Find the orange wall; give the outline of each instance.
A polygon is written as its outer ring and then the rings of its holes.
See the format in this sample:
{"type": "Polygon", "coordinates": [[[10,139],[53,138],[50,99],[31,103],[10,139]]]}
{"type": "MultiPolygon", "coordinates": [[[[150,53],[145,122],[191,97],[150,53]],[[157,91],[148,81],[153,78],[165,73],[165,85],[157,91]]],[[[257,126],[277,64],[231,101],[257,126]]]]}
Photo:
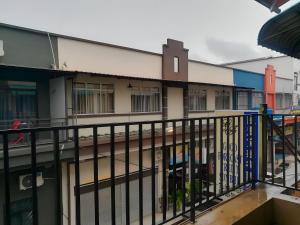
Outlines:
{"type": "Polygon", "coordinates": [[[268,107],[273,109],[273,111],[275,110],[276,106],[276,97],[275,93],[276,75],[276,70],[275,70],[273,65],[267,65],[267,67],[265,69],[265,78],[264,82],[265,96],[265,102],[267,103],[268,107]]]}

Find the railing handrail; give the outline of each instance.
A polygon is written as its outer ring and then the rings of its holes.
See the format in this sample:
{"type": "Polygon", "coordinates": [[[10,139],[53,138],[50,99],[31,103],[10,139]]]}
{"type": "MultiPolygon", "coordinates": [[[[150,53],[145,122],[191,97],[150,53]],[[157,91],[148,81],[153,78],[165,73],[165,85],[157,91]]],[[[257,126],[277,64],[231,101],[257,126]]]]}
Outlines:
{"type": "MultiPolygon", "coordinates": [[[[230,118],[245,117],[250,115],[246,115],[242,114],[240,115],[216,116],[203,117],[191,118],[171,119],[165,120],[158,120],[136,121],[123,122],[119,123],[118,122],[108,123],[88,124],[74,125],[58,126],[48,127],[28,128],[14,129],[0,130],[0,134],[8,133],[9,134],[25,132],[40,131],[58,130],[79,129],[83,129],[96,127],[100,128],[103,127],[107,127],[114,126],[114,127],[121,126],[130,125],[130,126],[143,124],[144,125],[148,124],[149,126],[153,123],[167,123],[178,122],[187,121],[206,120],[219,119],[223,118],[225,119],[230,118]]],[[[258,116],[262,114],[252,114],[258,116]]]]}

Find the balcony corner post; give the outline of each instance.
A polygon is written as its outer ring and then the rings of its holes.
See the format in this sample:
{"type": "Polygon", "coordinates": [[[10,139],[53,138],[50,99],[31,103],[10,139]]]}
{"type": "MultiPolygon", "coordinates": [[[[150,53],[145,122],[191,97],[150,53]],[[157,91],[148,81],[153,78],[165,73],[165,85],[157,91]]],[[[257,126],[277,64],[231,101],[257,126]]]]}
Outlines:
{"type": "Polygon", "coordinates": [[[267,104],[263,104],[261,105],[262,115],[262,126],[261,130],[262,140],[262,146],[261,144],[262,150],[262,172],[261,177],[262,175],[262,180],[264,183],[267,172],[267,141],[268,137],[267,130],[267,110],[267,104]]]}

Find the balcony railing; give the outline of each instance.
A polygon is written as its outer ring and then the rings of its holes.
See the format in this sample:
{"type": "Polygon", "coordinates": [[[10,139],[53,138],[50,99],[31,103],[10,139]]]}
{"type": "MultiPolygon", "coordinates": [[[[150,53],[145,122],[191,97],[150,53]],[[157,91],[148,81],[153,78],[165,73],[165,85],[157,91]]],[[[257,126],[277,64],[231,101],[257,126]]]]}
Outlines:
{"type": "Polygon", "coordinates": [[[51,134],[52,140],[49,147],[53,152],[52,159],[55,185],[51,188],[55,193],[55,204],[52,209],[55,216],[55,225],[65,224],[65,216],[70,224],[128,224],[132,223],[147,224],[163,224],[176,219],[189,217],[194,222],[196,213],[219,202],[223,196],[233,191],[247,187],[255,186],[257,171],[255,147],[257,144],[257,128],[259,114],[219,117],[212,117],[191,119],[104,124],[92,125],[45,127],[41,128],[30,128],[0,131],[3,141],[3,170],[5,195],[4,208],[5,225],[11,225],[13,217],[11,203],[15,197],[10,177],[12,171],[16,171],[12,149],[13,145],[9,141],[10,136],[21,133],[27,134],[29,138],[30,154],[30,159],[27,166],[31,175],[31,186],[32,208],[29,215],[32,225],[43,224],[43,219],[41,215],[45,215],[45,209],[50,210],[40,201],[41,196],[37,182],[38,172],[42,162],[39,162],[39,146],[37,142],[37,136],[44,131],[51,134]],[[74,166],[74,190],[74,201],[70,200],[69,206],[65,205],[64,198],[72,198],[72,194],[67,196],[62,191],[62,184],[65,178],[62,168],[63,159],[62,152],[66,150],[61,147],[66,141],[60,133],[70,133],[69,141],[74,155],[69,159],[74,166]],[[83,182],[85,174],[81,175],[84,169],[84,159],[92,159],[92,168],[89,172],[92,178],[92,182],[83,182]],[[109,202],[103,202],[103,191],[104,185],[109,192],[109,202]],[[110,177],[98,179],[106,168],[110,177]],[[92,202],[87,202],[85,193],[93,194],[92,202]],[[119,194],[124,195],[124,202],[120,202],[119,194]],[[101,162],[105,163],[107,167],[101,170],[101,162]],[[68,217],[63,213],[68,208],[68,217]],[[94,205],[91,209],[86,205],[94,205]],[[99,157],[106,161],[99,161],[99,157]],[[108,208],[110,216],[106,214],[108,208]]]}
{"type": "MultiPolygon", "coordinates": [[[[100,224],[124,224],[128,225],[133,223],[158,225],[188,217],[194,223],[196,214],[221,201],[228,194],[234,191],[242,191],[246,188],[255,188],[255,183],[259,181],[277,184],[273,158],[270,162],[274,150],[283,155],[281,167],[283,171],[283,181],[282,186],[288,186],[286,180],[287,158],[294,154],[294,160],[299,161],[295,138],[294,143],[286,135],[286,122],[276,130],[273,126],[279,126],[272,116],[264,114],[250,114],[229,116],[157,121],[119,123],[22,129],[0,131],[0,135],[3,139],[3,176],[4,194],[4,216],[6,225],[11,225],[13,217],[11,202],[15,200],[11,179],[12,171],[19,170],[13,166],[12,147],[8,139],[12,135],[21,133],[28,134],[30,142],[30,160],[27,166],[32,177],[31,191],[32,205],[30,220],[32,224],[47,224],[42,215],[49,213],[55,217],[54,224],[59,225],[68,223],[77,225],[100,224]],[[50,147],[53,151],[52,161],[53,165],[53,176],[54,185],[51,190],[55,193],[55,205],[52,207],[41,202],[41,194],[37,182],[38,171],[41,164],[39,160],[39,148],[36,137],[41,132],[50,132],[52,139],[50,147]],[[60,133],[69,133],[70,148],[74,154],[68,159],[62,157],[64,150],[61,146],[65,141],[60,133]],[[68,173],[70,186],[70,194],[65,195],[62,188],[65,182],[64,165],[66,159],[70,168],[68,173]],[[270,148],[270,143],[274,141],[271,135],[276,132],[276,136],[282,137],[282,152],[278,149],[270,148]],[[259,159],[260,139],[262,144],[263,157],[259,159]],[[262,162],[262,173],[258,174],[258,162],[262,162]],[[267,155],[267,149],[271,149],[272,155],[267,155]],[[288,152],[291,147],[295,149],[288,152]],[[84,164],[89,160],[90,164],[84,164]],[[282,133],[277,130],[281,129],[282,133]]],[[[293,117],[296,122],[294,126],[297,138],[298,117],[293,117]]],[[[294,166],[297,175],[297,162],[294,166]]]]}
{"type": "MultiPolygon", "coordinates": [[[[59,127],[68,125],[67,124],[67,119],[65,118],[21,118],[23,119],[5,120],[0,120],[0,130],[6,130],[11,129],[15,130],[22,129],[27,129],[43,127],[55,127],[59,126],[59,127]]],[[[9,139],[9,143],[10,143],[12,147],[20,147],[29,146],[30,144],[30,138],[29,133],[17,133],[13,135],[10,135],[9,139]]],[[[51,133],[51,131],[44,131],[46,132],[41,132],[37,135],[36,136],[36,140],[38,144],[45,144],[51,142],[52,142],[53,137],[51,133]]],[[[2,144],[2,137],[0,137],[0,144],[2,144]]]]}

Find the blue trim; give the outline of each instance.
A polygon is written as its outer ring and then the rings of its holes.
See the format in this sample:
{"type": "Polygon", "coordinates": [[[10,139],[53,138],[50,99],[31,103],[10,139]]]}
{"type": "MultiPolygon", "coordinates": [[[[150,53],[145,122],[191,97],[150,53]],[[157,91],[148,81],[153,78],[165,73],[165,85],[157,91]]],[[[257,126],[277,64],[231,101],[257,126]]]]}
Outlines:
{"type": "MultiPolygon", "coordinates": [[[[255,172],[254,176],[256,180],[258,177],[259,172],[258,169],[258,142],[259,144],[258,137],[258,127],[259,123],[258,118],[258,112],[245,112],[244,115],[255,115],[255,119],[254,121],[255,125],[254,138],[254,147],[255,155],[254,160],[255,172]]],[[[250,125],[246,119],[245,117],[243,120],[243,127],[245,131],[245,136],[243,142],[244,146],[243,159],[243,164],[244,168],[243,168],[246,173],[250,170],[251,172],[251,164],[249,167],[248,162],[248,151],[247,151],[249,146],[248,145],[248,141],[250,137],[249,135],[250,135],[249,131],[250,125]]]]}

